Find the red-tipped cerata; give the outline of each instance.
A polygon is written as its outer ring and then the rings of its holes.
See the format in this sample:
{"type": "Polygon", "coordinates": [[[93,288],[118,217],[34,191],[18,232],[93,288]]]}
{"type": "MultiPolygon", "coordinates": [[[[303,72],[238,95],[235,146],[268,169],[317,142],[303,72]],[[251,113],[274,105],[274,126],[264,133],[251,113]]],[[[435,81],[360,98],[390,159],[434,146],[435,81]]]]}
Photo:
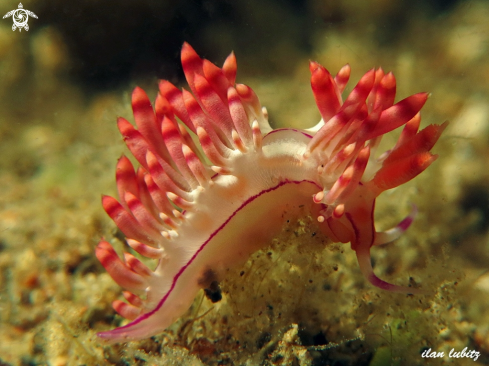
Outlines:
{"type": "Polygon", "coordinates": [[[251,87],[235,83],[237,67],[234,52],[227,58],[222,68],[200,58],[191,45],[184,43],[181,54],[181,61],[190,90],[180,90],[168,81],[161,81],[154,110],[144,90],[137,88],[132,93],[132,104],[136,127],[123,118],[118,118],[118,127],[128,148],[141,166],[136,171],[127,157],[119,158],[116,175],[119,201],[106,195],[102,199],[103,207],[127,238],[127,244],[139,255],[159,261],[156,269],[152,270],[128,252],[122,260],[107,241],[101,240],[96,249],[96,256],[114,280],[123,288],[125,301],[113,301],[114,310],[131,322],[116,329],[100,333],[99,337],[111,343],[146,338],[161,332],[188,309],[199,289],[204,286],[210,270],[216,280],[225,275],[226,269],[243,260],[258,247],[241,233],[249,233],[264,225],[263,245],[282,227],[284,202],[292,213],[300,207],[310,207],[325,234],[335,241],[350,242],[357,255],[360,268],[369,282],[380,288],[405,293],[417,293],[421,290],[386,283],[375,275],[370,260],[371,247],[395,240],[411,225],[417,208],[394,228],[385,232],[376,232],[373,217],[376,197],[385,190],[401,185],[425,170],[437,158],[430,151],[447,125],[431,125],[419,132],[420,110],[428,98],[426,93],[415,94],[395,103],[396,81],[393,74],[373,69],[367,72],[347,96],[342,95],[350,76],[350,68],[347,64],[334,76],[317,62],[310,63],[312,89],[322,120],[309,130],[287,129],[272,130],[268,122],[268,114],[251,87]],[[379,159],[375,149],[383,135],[401,126],[405,126],[397,143],[379,159]]]}

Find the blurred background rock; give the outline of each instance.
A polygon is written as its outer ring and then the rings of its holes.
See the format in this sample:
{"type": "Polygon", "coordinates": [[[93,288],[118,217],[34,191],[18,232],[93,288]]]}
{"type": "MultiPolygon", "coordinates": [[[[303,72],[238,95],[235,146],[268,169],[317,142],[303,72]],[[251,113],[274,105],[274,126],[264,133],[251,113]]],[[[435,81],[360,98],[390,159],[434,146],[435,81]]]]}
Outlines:
{"type": "MultiPolygon", "coordinates": [[[[293,70],[298,60],[311,54],[317,36],[330,31],[347,31],[387,47],[396,44],[410,28],[412,22],[430,21],[444,15],[456,6],[456,0],[398,1],[374,0],[370,1],[266,0],[232,1],[228,0],[134,1],[103,1],[85,0],[74,2],[50,0],[24,2],[25,9],[35,9],[40,19],[30,19],[31,33],[22,35],[23,45],[15,44],[25,52],[29,50],[27,39],[32,43],[30,49],[37,57],[35,61],[48,68],[57,69],[64,63],[70,77],[80,85],[90,88],[111,88],[129,80],[144,77],[167,77],[171,75],[181,75],[177,61],[181,44],[185,41],[198,46],[202,55],[211,59],[221,59],[232,49],[240,55],[240,68],[268,75],[272,73],[287,73],[293,70]],[[32,35],[40,32],[45,35],[36,41],[32,41],[32,35]],[[66,63],[65,57],[69,57],[70,62],[66,63]],[[40,49],[46,54],[41,56],[40,49]]],[[[15,51],[9,49],[12,38],[3,35],[2,51],[4,55],[15,51]]],[[[16,2],[4,1],[0,7],[0,13],[16,7],[16,2]]],[[[4,20],[2,24],[9,28],[8,20],[4,20]]]]}

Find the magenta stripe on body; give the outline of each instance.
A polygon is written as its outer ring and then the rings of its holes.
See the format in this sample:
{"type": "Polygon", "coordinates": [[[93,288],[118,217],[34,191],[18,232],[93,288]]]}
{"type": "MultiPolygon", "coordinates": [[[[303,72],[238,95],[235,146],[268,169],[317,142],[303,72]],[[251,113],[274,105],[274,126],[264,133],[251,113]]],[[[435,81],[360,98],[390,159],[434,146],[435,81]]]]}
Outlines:
{"type": "Polygon", "coordinates": [[[284,131],[291,131],[300,133],[305,136],[311,139],[313,136],[305,132],[305,131],[292,128],[279,128],[281,129],[276,129],[271,131],[264,136],[264,138],[274,133],[284,131]]]}
{"type": "MultiPolygon", "coordinates": [[[[277,185],[268,189],[264,190],[253,196],[252,196],[242,203],[239,208],[234,211],[218,229],[214,231],[204,243],[200,247],[191,258],[180,270],[174,277],[170,288],[163,298],[161,299],[156,307],[148,313],[144,314],[132,322],[126,325],[109,332],[107,333],[118,333],[126,328],[134,325],[150,317],[161,308],[175,287],[177,281],[182,274],[211,240],[222,230],[235,215],[247,205],[262,195],[275,190],[287,184],[291,184],[310,183],[315,185],[320,188],[315,182],[307,180],[297,181],[293,181],[285,180],[277,185]]],[[[105,337],[105,333],[99,333],[99,336],[105,337]]]]}

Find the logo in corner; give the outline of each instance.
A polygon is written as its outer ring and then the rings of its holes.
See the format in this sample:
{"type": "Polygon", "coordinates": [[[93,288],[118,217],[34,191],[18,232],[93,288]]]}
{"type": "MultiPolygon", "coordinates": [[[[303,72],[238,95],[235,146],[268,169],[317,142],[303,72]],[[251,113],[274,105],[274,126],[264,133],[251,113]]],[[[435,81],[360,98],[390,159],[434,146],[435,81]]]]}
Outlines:
{"type": "Polygon", "coordinates": [[[19,2],[18,8],[9,12],[3,16],[3,19],[12,16],[13,20],[12,30],[15,31],[18,27],[19,31],[21,31],[23,27],[27,32],[29,30],[28,21],[29,16],[33,17],[37,19],[37,15],[32,12],[28,10],[23,9],[23,5],[19,2]]]}

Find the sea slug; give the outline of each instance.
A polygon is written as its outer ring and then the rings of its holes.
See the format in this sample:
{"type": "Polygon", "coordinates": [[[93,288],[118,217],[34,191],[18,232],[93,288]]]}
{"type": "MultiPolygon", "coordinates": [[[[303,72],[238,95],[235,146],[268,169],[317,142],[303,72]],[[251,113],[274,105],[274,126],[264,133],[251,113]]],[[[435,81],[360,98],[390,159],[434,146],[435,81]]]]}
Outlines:
{"type": "Polygon", "coordinates": [[[396,240],[409,226],[415,215],[415,210],[394,228],[385,232],[376,232],[373,220],[374,201],[380,193],[409,181],[427,168],[438,157],[430,152],[446,125],[430,125],[419,132],[420,110],[428,98],[428,93],[417,93],[394,104],[396,84],[394,74],[372,69],[365,74],[343,102],[342,94],[351,74],[347,64],[334,77],[320,64],[310,61],[311,87],[322,118],[316,126],[306,130],[284,128],[272,130],[268,122],[268,115],[251,88],[235,82],[237,66],[234,54],[229,55],[221,68],[199,57],[191,46],[185,42],[181,52],[181,61],[190,90],[180,90],[167,81],[161,81],[154,109],[144,91],[137,87],[132,94],[132,106],[137,129],[124,118],[117,119],[118,127],[129,149],[141,166],[135,171],[129,159],[123,156],[117,163],[116,176],[119,200],[105,195],[102,200],[104,209],[127,238],[127,244],[139,255],[159,260],[153,271],[128,252],[122,261],[107,241],[101,240],[96,249],[96,256],[114,280],[127,291],[122,292],[127,302],[115,300],[112,307],[131,322],[114,330],[98,333],[99,337],[110,343],[142,339],[160,333],[189,308],[198,291],[221,279],[226,269],[245,261],[251,253],[264,246],[283,225],[282,213],[307,204],[325,234],[335,242],[350,243],[357,256],[362,273],[373,285],[391,291],[415,293],[420,290],[387,283],[374,275],[370,259],[370,247],[396,240]],[[400,126],[405,126],[395,146],[376,158],[375,152],[382,136],[400,126]]]}

